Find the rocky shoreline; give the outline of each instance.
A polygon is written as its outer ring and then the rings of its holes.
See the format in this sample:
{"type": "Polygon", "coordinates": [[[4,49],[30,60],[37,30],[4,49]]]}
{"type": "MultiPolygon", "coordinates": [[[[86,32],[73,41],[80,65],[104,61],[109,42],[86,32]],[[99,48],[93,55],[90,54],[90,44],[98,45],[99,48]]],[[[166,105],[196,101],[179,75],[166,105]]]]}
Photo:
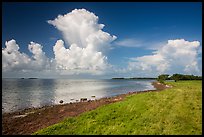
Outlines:
{"type": "Polygon", "coordinates": [[[84,112],[89,111],[95,109],[100,106],[116,102],[123,100],[126,96],[133,94],[138,94],[148,92],[157,92],[162,90],[166,88],[170,88],[170,86],[161,84],[162,83],[157,82],[153,82],[152,85],[157,89],[155,90],[140,91],[125,93],[127,94],[121,94],[113,97],[103,98],[96,100],[83,101],[74,103],[62,104],[49,106],[45,106],[40,108],[33,108],[25,109],[21,111],[9,113],[6,113],[2,115],[2,134],[5,135],[29,135],[40,129],[44,128],[51,125],[59,122],[63,120],[64,118],[77,116],[84,112]]]}

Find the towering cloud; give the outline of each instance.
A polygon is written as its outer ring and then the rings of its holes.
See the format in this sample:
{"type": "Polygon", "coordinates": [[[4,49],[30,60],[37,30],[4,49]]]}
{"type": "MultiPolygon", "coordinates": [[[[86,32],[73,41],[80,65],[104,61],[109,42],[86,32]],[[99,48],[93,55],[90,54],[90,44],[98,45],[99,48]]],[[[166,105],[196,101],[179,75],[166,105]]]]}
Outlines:
{"type": "Polygon", "coordinates": [[[131,59],[129,63],[129,70],[138,70],[143,72],[144,73],[152,73],[156,74],[167,73],[181,73],[194,74],[198,74],[202,71],[198,69],[198,50],[200,43],[197,41],[190,42],[183,39],[177,39],[175,40],[168,40],[167,44],[163,46],[151,55],[144,56],[131,59]]]}
{"type": "Polygon", "coordinates": [[[55,56],[55,60],[57,68],[68,70],[78,70],[82,72],[87,70],[91,72],[91,71],[102,70],[106,69],[108,65],[107,61],[107,57],[105,55],[105,51],[109,49],[112,41],[116,39],[116,36],[112,36],[102,30],[104,26],[103,24],[98,24],[98,18],[95,14],[88,11],[84,9],[76,9],[71,12],[65,15],[59,15],[56,19],[47,21],[54,26],[60,31],[61,31],[66,42],[69,46],[69,48],[65,48],[63,40],[58,40],[53,48],[55,56]]]}
{"type": "Polygon", "coordinates": [[[51,70],[57,72],[65,74],[82,73],[100,74],[106,70],[110,65],[107,60],[106,51],[110,49],[110,45],[112,41],[116,39],[116,36],[111,36],[109,33],[102,31],[104,24],[98,24],[98,18],[95,14],[88,11],[84,9],[76,9],[71,12],[64,15],[59,15],[56,19],[47,21],[55,27],[63,34],[64,41],[59,39],[53,47],[54,59],[48,59],[42,49],[43,47],[39,44],[32,42],[28,45],[28,50],[33,54],[31,58],[26,54],[19,51],[20,48],[14,39],[6,42],[6,48],[2,49],[3,71],[39,71],[51,70]]]}

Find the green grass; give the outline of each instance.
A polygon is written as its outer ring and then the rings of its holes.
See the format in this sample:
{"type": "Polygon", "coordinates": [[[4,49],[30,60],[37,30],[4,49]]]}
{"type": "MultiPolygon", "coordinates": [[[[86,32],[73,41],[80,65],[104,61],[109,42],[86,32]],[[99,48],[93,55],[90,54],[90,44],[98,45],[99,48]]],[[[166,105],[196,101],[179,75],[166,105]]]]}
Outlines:
{"type": "Polygon", "coordinates": [[[68,134],[66,135],[75,134],[83,135],[86,134],[95,134],[99,135],[102,134],[106,135],[113,134],[120,134],[124,135],[128,134],[147,135],[177,135],[184,134],[182,135],[193,134],[202,134],[202,81],[181,81],[177,82],[165,82],[169,85],[173,85],[173,88],[164,90],[160,92],[149,92],[141,94],[137,94],[126,97],[124,101],[118,102],[100,107],[94,110],[84,113],[77,117],[67,118],[62,122],[43,129],[36,132],[33,134],[68,134]]]}

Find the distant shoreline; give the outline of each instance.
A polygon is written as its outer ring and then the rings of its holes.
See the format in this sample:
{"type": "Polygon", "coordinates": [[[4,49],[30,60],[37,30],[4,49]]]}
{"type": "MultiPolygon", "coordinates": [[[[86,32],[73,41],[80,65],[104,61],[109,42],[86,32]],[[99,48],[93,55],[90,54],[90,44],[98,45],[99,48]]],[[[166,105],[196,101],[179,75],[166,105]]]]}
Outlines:
{"type": "Polygon", "coordinates": [[[154,78],[142,77],[137,77],[129,78],[117,77],[119,78],[116,77],[111,79],[118,80],[122,79],[125,80],[130,80],[134,79],[132,80],[136,79],[136,80],[140,79],[144,80],[142,79],[149,80],[153,80],[151,79],[156,80],[158,78],[154,78]]]}

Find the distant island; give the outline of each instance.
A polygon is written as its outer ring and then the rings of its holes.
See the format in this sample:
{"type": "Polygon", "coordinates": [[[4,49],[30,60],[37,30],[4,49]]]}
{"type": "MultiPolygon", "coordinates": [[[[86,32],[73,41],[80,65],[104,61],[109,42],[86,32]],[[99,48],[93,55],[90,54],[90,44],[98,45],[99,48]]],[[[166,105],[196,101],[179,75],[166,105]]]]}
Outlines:
{"type": "Polygon", "coordinates": [[[20,78],[23,79],[39,79],[37,78],[20,78]]]}

